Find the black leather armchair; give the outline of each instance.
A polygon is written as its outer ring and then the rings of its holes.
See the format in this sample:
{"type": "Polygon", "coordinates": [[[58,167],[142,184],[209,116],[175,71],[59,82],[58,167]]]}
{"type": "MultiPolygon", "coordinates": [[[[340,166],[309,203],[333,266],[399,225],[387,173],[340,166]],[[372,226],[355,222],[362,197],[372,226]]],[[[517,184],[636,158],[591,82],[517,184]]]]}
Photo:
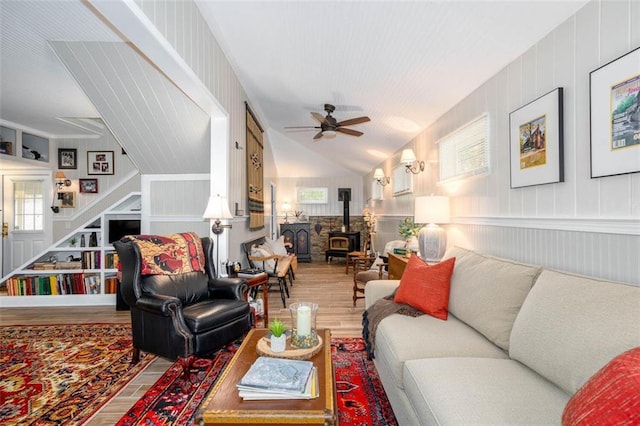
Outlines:
{"type": "Polygon", "coordinates": [[[141,254],[137,244],[131,241],[122,240],[114,243],[121,265],[121,294],[130,308],[133,339],[133,362],[138,362],[140,350],[173,360],[178,359],[184,360],[185,374],[194,356],[205,356],[231,343],[245,334],[252,326],[252,317],[249,306],[244,297],[248,289],[247,282],[242,279],[216,278],[213,250],[213,242],[211,238],[201,238],[205,259],[206,274],[201,272],[190,272],[172,275],[142,275],[141,254]]]}

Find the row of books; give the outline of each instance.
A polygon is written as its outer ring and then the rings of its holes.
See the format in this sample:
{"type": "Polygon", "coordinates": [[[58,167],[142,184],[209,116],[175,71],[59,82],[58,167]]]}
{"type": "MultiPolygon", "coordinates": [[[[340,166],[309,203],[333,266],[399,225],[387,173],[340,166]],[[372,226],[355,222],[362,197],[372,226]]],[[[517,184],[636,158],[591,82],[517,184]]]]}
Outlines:
{"type": "MultiPolygon", "coordinates": [[[[100,275],[86,275],[82,273],[66,274],[57,274],[46,276],[21,276],[9,278],[6,282],[8,296],[54,295],[85,294],[100,294],[100,275]]],[[[110,277],[105,281],[116,280],[110,277]]],[[[116,293],[114,284],[112,293],[116,293]]]]}
{"type": "Polygon", "coordinates": [[[300,399],[313,399],[319,396],[317,370],[311,361],[265,357],[258,357],[247,372],[237,384],[239,395],[244,400],[300,399]]]}

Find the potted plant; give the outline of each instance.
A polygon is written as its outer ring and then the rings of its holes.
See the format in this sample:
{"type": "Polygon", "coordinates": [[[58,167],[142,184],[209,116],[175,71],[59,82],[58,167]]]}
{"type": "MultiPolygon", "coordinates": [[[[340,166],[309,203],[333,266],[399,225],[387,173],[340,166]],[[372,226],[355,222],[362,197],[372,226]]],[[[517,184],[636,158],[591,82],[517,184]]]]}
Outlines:
{"type": "Polygon", "coordinates": [[[69,243],[71,247],[75,247],[77,243],[77,241],[76,237],[73,237],[69,242],[69,243]]]}
{"type": "Polygon", "coordinates": [[[276,318],[269,325],[269,329],[271,333],[270,343],[271,349],[274,353],[283,352],[286,346],[286,327],[283,322],[276,318]]]}
{"type": "Polygon", "coordinates": [[[419,232],[422,227],[422,225],[415,224],[412,217],[407,217],[399,224],[399,233],[407,243],[407,248],[417,252],[418,250],[418,245],[417,236],[419,232]]]}

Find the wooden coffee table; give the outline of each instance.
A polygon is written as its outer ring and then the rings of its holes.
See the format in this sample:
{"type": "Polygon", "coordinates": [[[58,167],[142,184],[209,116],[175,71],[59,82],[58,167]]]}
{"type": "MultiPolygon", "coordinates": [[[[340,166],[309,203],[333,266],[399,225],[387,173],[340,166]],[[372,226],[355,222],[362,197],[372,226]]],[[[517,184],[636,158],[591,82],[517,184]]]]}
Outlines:
{"type": "Polygon", "coordinates": [[[324,342],[322,350],[310,359],[318,369],[319,397],[311,400],[280,400],[246,401],[239,397],[236,385],[252,364],[257,359],[256,344],[267,333],[267,329],[253,329],[248,334],[237,352],[227,366],[199,409],[195,424],[206,425],[272,425],[276,424],[287,425],[308,425],[313,424],[338,425],[337,400],[334,373],[331,357],[331,334],[329,329],[317,330],[324,342]]]}

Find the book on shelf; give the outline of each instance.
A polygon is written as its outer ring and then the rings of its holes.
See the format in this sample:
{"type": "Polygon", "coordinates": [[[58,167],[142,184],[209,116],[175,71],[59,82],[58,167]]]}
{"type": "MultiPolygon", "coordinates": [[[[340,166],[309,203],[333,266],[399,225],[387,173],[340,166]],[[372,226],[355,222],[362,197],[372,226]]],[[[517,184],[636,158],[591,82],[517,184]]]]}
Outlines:
{"type": "Polygon", "coordinates": [[[246,400],[285,399],[311,399],[318,397],[318,388],[317,371],[312,362],[310,361],[265,357],[258,357],[237,385],[239,396],[246,400]]]}

